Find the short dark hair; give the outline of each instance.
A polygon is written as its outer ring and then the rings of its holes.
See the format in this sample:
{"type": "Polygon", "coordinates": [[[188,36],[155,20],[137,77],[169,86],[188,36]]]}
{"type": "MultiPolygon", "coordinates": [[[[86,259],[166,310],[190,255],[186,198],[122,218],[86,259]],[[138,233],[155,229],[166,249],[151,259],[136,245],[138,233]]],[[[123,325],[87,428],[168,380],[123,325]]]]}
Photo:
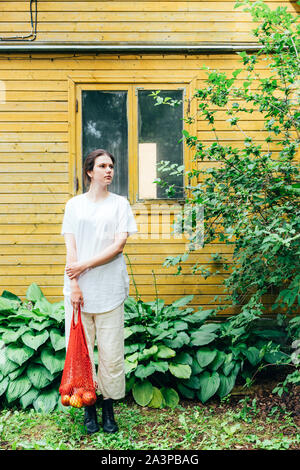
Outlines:
{"type": "Polygon", "coordinates": [[[92,171],[94,167],[95,159],[100,156],[108,156],[112,161],[114,165],[115,163],[115,159],[113,155],[109,152],[107,150],[101,149],[97,149],[89,153],[84,162],[83,169],[83,174],[85,182],[86,185],[90,183],[91,179],[87,172],[92,171]]]}

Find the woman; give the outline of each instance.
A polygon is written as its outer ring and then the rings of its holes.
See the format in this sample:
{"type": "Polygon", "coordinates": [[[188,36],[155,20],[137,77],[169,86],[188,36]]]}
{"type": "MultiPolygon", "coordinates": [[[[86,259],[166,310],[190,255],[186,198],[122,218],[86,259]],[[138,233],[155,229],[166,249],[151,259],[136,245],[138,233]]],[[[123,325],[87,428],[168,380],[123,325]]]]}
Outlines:
{"type": "MultiPolygon", "coordinates": [[[[67,201],[61,233],[65,237],[66,249],[66,264],[64,282],[64,291],[66,338],[66,346],[68,341],[73,309],[81,308],[81,315],[91,360],[94,356],[95,336],[97,340],[98,354],[98,371],[96,376],[94,361],[92,359],[93,373],[98,386],[98,393],[103,394],[102,413],[102,425],[105,432],[116,432],[118,428],[113,411],[113,400],[125,397],[124,350],[124,302],[129,293],[129,279],[123,252],[128,236],[138,231],[128,199],[107,190],[113,179],[115,159],[107,150],[97,149],[89,154],[84,163],[83,174],[90,186],[87,192],[76,196],[67,201]]],[[[99,431],[95,405],[85,407],[84,423],[89,434],[99,431]]]]}

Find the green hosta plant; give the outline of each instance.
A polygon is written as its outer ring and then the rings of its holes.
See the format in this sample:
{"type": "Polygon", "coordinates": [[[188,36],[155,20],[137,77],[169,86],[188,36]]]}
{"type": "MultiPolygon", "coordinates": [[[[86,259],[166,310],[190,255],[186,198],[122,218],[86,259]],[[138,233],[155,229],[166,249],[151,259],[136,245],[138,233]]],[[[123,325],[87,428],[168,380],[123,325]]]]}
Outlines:
{"type": "Polygon", "coordinates": [[[125,301],[125,367],[127,382],[127,391],[132,390],[133,396],[138,404],[158,407],[166,405],[175,407],[179,400],[176,383],[181,379],[189,379],[192,373],[192,367],[193,358],[191,354],[192,347],[206,342],[215,336],[216,325],[212,324],[209,332],[204,322],[212,314],[211,310],[200,311],[194,312],[194,308],[185,308],[194,296],[190,295],[179,299],[167,307],[161,298],[151,302],[144,302],[140,299],[136,301],[130,297],[125,301]]]}
{"type": "Polygon", "coordinates": [[[223,398],[231,392],[238,379],[248,381],[253,373],[263,364],[272,364],[287,360],[288,355],[282,350],[285,345],[286,332],[284,325],[272,324],[269,328],[255,323],[250,328],[248,324],[236,324],[235,317],[221,322],[209,320],[214,310],[195,310],[186,306],[194,297],[190,295],[179,299],[167,306],[162,299],[144,303],[140,298],[136,300],[130,297],[125,301],[125,367],[127,383],[127,392],[131,391],[136,402],[142,406],[159,407],[169,406],[173,407],[178,404],[180,396],[189,399],[198,399],[204,403],[213,396],[223,398]]]}
{"type": "Polygon", "coordinates": [[[25,301],[5,290],[0,298],[0,399],[7,405],[20,405],[24,408],[32,405],[37,411],[50,412],[57,406],[59,397],[58,390],[65,359],[64,312],[64,302],[50,303],[37,285],[33,283],[28,287],[25,301]]]}

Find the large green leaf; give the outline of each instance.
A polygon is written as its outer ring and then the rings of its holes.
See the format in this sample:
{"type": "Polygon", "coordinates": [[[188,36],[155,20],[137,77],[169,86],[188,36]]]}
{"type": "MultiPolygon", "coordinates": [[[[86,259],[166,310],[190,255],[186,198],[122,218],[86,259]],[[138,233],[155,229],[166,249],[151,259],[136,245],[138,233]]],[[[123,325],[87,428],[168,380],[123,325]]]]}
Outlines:
{"type": "Polygon", "coordinates": [[[21,397],[20,400],[21,405],[23,408],[24,409],[28,406],[33,403],[33,402],[38,396],[40,392],[38,392],[40,391],[31,386],[31,389],[21,397]]]}
{"type": "Polygon", "coordinates": [[[25,345],[21,347],[14,344],[9,344],[6,349],[6,353],[8,358],[19,365],[21,365],[27,361],[34,353],[34,349],[31,348],[25,345]]]}
{"type": "Polygon", "coordinates": [[[269,351],[271,352],[266,352],[264,356],[264,359],[267,363],[274,364],[282,362],[286,362],[287,358],[287,355],[284,353],[280,351],[273,351],[275,352],[269,351]]]}
{"type": "Polygon", "coordinates": [[[199,330],[192,333],[191,334],[191,345],[195,346],[199,346],[206,345],[210,343],[216,338],[216,334],[208,332],[202,331],[199,328],[199,330]]]}
{"type": "Polygon", "coordinates": [[[254,347],[250,347],[244,351],[243,352],[243,353],[246,357],[250,363],[251,365],[256,366],[261,360],[260,354],[260,350],[258,348],[254,347]]]}
{"type": "Polygon", "coordinates": [[[19,304],[19,303],[13,300],[0,296],[0,312],[10,312],[14,311],[18,308],[19,304]]]}
{"type": "Polygon", "coordinates": [[[45,387],[51,383],[54,379],[54,378],[50,373],[48,369],[47,369],[43,366],[35,364],[32,364],[28,366],[26,374],[33,386],[37,389],[41,389],[45,387]]]}
{"type": "Polygon", "coordinates": [[[178,405],[179,401],[179,397],[177,391],[172,388],[166,387],[160,388],[165,402],[167,406],[171,408],[175,408],[178,405]]]}
{"type": "Polygon", "coordinates": [[[27,392],[32,386],[32,385],[28,378],[24,376],[21,376],[14,380],[15,381],[10,381],[10,382],[6,391],[6,397],[8,402],[10,403],[19,398],[27,392]]]}
{"type": "Polygon", "coordinates": [[[125,340],[135,333],[128,327],[125,327],[124,330],[124,338],[125,340]]]}
{"type": "Polygon", "coordinates": [[[47,328],[53,324],[53,321],[51,320],[49,320],[45,319],[47,320],[37,321],[33,320],[29,323],[29,327],[35,330],[41,331],[47,328]]]}
{"type": "Polygon", "coordinates": [[[47,390],[39,394],[39,396],[33,401],[33,405],[36,411],[38,412],[45,413],[49,413],[54,410],[55,407],[57,406],[59,395],[58,391],[55,389],[50,389],[52,390],[47,390]]]}
{"type": "Polygon", "coordinates": [[[23,325],[17,330],[10,329],[10,330],[5,332],[2,336],[2,340],[7,344],[14,342],[16,342],[20,336],[30,329],[27,326],[23,325]]]}
{"type": "Polygon", "coordinates": [[[8,377],[4,377],[0,382],[0,396],[4,394],[7,388],[9,383],[9,379],[8,377]]]}
{"type": "Polygon", "coordinates": [[[188,329],[188,324],[186,322],[178,320],[174,322],[173,327],[174,327],[176,331],[180,331],[188,329]]]}
{"type": "Polygon", "coordinates": [[[7,348],[1,348],[0,351],[0,372],[4,375],[2,376],[6,376],[13,371],[19,368],[19,365],[16,363],[10,360],[7,356],[7,348]]]}
{"type": "MultiPolygon", "coordinates": [[[[125,343],[124,349],[125,355],[133,353],[139,350],[140,348],[140,344],[138,343],[134,344],[132,344],[126,345],[125,343]]],[[[145,345],[144,343],[142,346],[142,350],[145,346],[145,345]]]]}
{"type": "Polygon", "coordinates": [[[217,351],[217,354],[213,361],[209,364],[209,368],[214,371],[216,371],[224,362],[226,358],[226,353],[225,353],[222,351],[217,351]]]}
{"type": "Polygon", "coordinates": [[[218,330],[220,329],[221,325],[217,323],[207,323],[201,326],[201,331],[207,332],[209,333],[213,333],[218,330]]]}
{"type": "Polygon", "coordinates": [[[161,392],[157,387],[153,387],[153,393],[151,401],[149,402],[147,406],[153,408],[161,408],[163,401],[163,396],[161,392]]]}
{"type": "Polygon", "coordinates": [[[154,344],[151,348],[147,349],[145,348],[140,354],[139,352],[138,359],[141,361],[147,359],[157,353],[158,349],[159,348],[155,345],[154,344]]]}
{"type": "Polygon", "coordinates": [[[132,362],[133,363],[137,361],[139,357],[139,353],[137,352],[132,353],[134,354],[127,355],[126,359],[128,362],[132,362]]]}
{"type": "Polygon", "coordinates": [[[44,297],[43,297],[39,299],[38,299],[35,304],[34,307],[34,311],[44,316],[51,317],[53,311],[53,307],[51,303],[44,297]]]}
{"type": "Polygon", "coordinates": [[[211,375],[206,371],[199,377],[200,381],[200,389],[197,393],[198,397],[201,401],[203,403],[204,403],[216,393],[219,387],[220,383],[220,378],[218,373],[214,371],[211,375]]]}
{"type": "Polygon", "coordinates": [[[283,331],[278,330],[274,329],[268,329],[266,328],[262,330],[254,330],[253,333],[263,338],[270,339],[275,339],[282,338],[284,337],[286,333],[283,331]]]}
{"type": "Polygon", "coordinates": [[[173,364],[169,364],[169,369],[172,375],[176,376],[177,378],[184,379],[188,379],[191,375],[191,367],[188,365],[184,364],[180,364],[172,363],[173,364]]]}
{"type": "Polygon", "coordinates": [[[185,344],[189,344],[190,340],[189,336],[184,332],[182,331],[176,335],[174,339],[171,340],[167,339],[166,338],[165,343],[168,347],[175,348],[180,348],[185,344]]]}
{"type": "Polygon", "coordinates": [[[173,363],[174,362],[182,364],[187,364],[191,366],[193,362],[193,359],[191,355],[186,352],[181,351],[181,352],[178,353],[174,359],[173,363]]]}
{"type": "Polygon", "coordinates": [[[150,361],[150,364],[154,367],[157,372],[165,373],[168,369],[169,366],[167,361],[150,361]]]}
{"type": "Polygon", "coordinates": [[[216,349],[202,348],[203,349],[199,349],[196,353],[196,357],[199,364],[201,368],[204,368],[214,360],[217,354],[217,350],[216,349]]]}
{"type": "Polygon", "coordinates": [[[19,367],[13,371],[8,374],[8,376],[10,380],[14,380],[23,373],[26,368],[27,364],[22,365],[24,366],[19,367]]]}
{"type": "MultiPolygon", "coordinates": [[[[151,336],[156,337],[152,339],[156,341],[160,341],[159,340],[171,335],[171,333],[170,329],[168,329],[166,330],[160,327],[156,327],[148,326],[147,328],[146,326],[146,330],[151,336]]],[[[174,331],[175,333],[175,330],[174,331]]]]}
{"type": "Polygon", "coordinates": [[[23,334],[21,338],[25,345],[35,350],[37,350],[40,346],[46,342],[49,337],[49,335],[48,331],[45,331],[34,334],[32,331],[27,331],[27,332],[23,334]]]}
{"type": "Polygon", "coordinates": [[[60,350],[65,349],[66,345],[65,335],[62,334],[61,331],[55,328],[52,328],[50,332],[50,337],[51,343],[55,351],[59,351],[60,350]]]}
{"type": "Polygon", "coordinates": [[[12,324],[24,325],[24,321],[35,319],[37,321],[41,321],[43,317],[42,316],[37,314],[33,311],[28,309],[21,305],[18,309],[17,311],[18,312],[13,315],[9,315],[7,318],[10,322],[12,324]],[[20,321],[23,320],[23,322],[20,321]]]}
{"type": "Polygon", "coordinates": [[[215,310],[211,309],[209,310],[204,310],[202,311],[200,310],[190,315],[188,315],[183,319],[186,321],[190,323],[203,323],[208,318],[212,315],[213,315],[214,311],[215,310]]]}
{"type": "Polygon", "coordinates": [[[4,290],[1,295],[1,297],[2,297],[15,301],[19,304],[22,302],[21,298],[16,295],[15,294],[10,292],[6,290],[4,290]]]}
{"type": "Polygon", "coordinates": [[[229,354],[227,354],[224,362],[222,366],[222,370],[224,374],[224,375],[228,376],[235,366],[236,363],[235,362],[233,359],[233,354],[231,353],[229,354]]]}
{"type": "Polygon", "coordinates": [[[42,350],[41,355],[41,360],[45,367],[49,370],[51,374],[54,374],[63,370],[64,366],[65,358],[65,351],[60,351],[56,352],[50,348],[46,348],[42,350]]]}
{"type": "Polygon", "coordinates": [[[51,304],[51,311],[49,314],[50,317],[54,319],[59,323],[63,322],[65,317],[64,302],[65,301],[61,301],[51,304]]]}
{"type": "Polygon", "coordinates": [[[26,292],[26,298],[31,301],[35,302],[44,297],[44,295],[40,288],[36,283],[32,283],[28,288],[26,292]]]}
{"type": "Polygon", "coordinates": [[[135,376],[139,378],[143,379],[151,375],[155,372],[155,367],[150,363],[145,366],[141,364],[137,366],[136,370],[135,371],[135,376]]]}
{"type": "Polygon", "coordinates": [[[220,385],[218,390],[218,394],[220,398],[222,398],[226,396],[230,393],[233,388],[235,384],[236,378],[236,374],[233,373],[228,376],[222,375],[224,374],[219,373],[220,381],[220,385]]]}
{"type": "Polygon", "coordinates": [[[191,366],[192,370],[192,374],[195,375],[200,374],[203,370],[203,368],[201,368],[196,358],[194,356],[191,366]]]}
{"type": "Polygon", "coordinates": [[[125,373],[126,375],[130,373],[131,371],[135,370],[138,365],[138,361],[130,361],[126,358],[125,357],[124,363],[124,367],[125,373]]]}
{"type": "Polygon", "coordinates": [[[139,383],[135,383],[135,384],[132,389],[132,393],[135,400],[140,406],[145,406],[151,401],[153,394],[153,388],[152,384],[148,381],[143,381],[139,383]]]}
{"type": "Polygon", "coordinates": [[[144,326],[140,325],[132,325],[131,324],[130,329],[132,332],[133,333],[138,333],[136,332],[140,333],[146,331],[146,328],[144,326]]]}
{"type": "Polygon", "coordinates": [[[160,344],[158,346],[158,350],[154,357],[156,359],[158,358],[165,359],[169,358],[174,357],[176,356],[176,352],[172,349],[164,345],[160,344]]]}

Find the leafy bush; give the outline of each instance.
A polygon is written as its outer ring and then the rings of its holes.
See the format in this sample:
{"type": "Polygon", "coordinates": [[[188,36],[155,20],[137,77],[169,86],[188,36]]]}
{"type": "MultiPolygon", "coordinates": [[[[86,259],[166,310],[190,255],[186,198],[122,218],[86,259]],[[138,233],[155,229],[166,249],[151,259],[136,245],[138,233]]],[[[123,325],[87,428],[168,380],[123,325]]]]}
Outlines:
{"type": "MultiPolygon", "coordinates": [[[[228,272],[223,283],[227,295],[219,300],[230,300],[231,304],[239,307],[243,316],[250,322],[265,313],[268,296],[273,296],[271,310],[284,311],[288,314],[299,313],[300,295],[299,220],[299,150],[300,140],[299,125],[300,121],[298,84],[300,67],[299,55],[300,47],[298,17],[280,6],[273,11],[262,1],[243,0],[236,3],[235,8],[243,6],[258,25],[253,31],[260,48],[257,53],[240,52],[241,66],[229,74],[221,70],[212,70],[204,65],[207,75],[202,87],[195,90],[184,120],[189,125],[200,120],[214,138],[205,142],[185,129],[182,138],[194,154],[194,169],[187,172],[182,164],[175,168],[173,162],[163,161],[157,166],[165,178],[156,180],[157,184],[166,187],[167,196],[172,195],[173,187],[167,183],[168,175],[185,176],[187,200],[192,215],[204,207],[204,232],[200,223],[192,224],[190,242],[186,252],[177,256],[167,256],[165,266],[177,266],[179,275],[185,261],[199,243],[206,245],[216,241],[233,247],[232,260],[221,253],[211,253],[211,266],[218,268],[210,270],[199,261],[192,266],[192,272],[205,278],[220,274],[219,267],[228,272]],[[239,135],[239,141],[236,145],[229,143],[219,122],[226,126],[228,135],[239,135]],[[249,130],[249,121],[258,126],[255,133],[249,130]],[[262,76],[261,66],[267,67],[267,77],[262,76]]],[[[153,97],[157,105],[177,106],[166,97],[163,101],[157,92],[153,97]]],[[[181,213],[173,227],[181,233],[183,217],[181,213]]],[[[220,310],[228,307],[224,305],[216,307],[220,310]]]]}
{"type": "MultiPolygon", "coordinates": [[[[227,296],[214,297],[224,304],[216,307],[216,311],[227,309],[226,300],[241,311],[228,325],[235,329],[242,327],[254,332],[254,326],[266,311],[266,303],[270,304],[271,312],[285,313],[279,321],[288,325],[288,333],[294,333],[294,348],[299,350],[300,333],[299,316],[289,323],[288,318],[299,314],[300,296],[299,219],[299,168],[300,122],[298,86],[300,65],[299,16],[287,11],[286,7],[279,6],[273,10],[263,1],[242,0],[235,3],[235,8],[242,6],[250,14],[257,27],[252,31],[258,42],[258,53],[240,52],[241,66],[229,74],[221,70],[212,70],[204,65],[207,75],[202,87],[196,89],[187,107],[188,111],[184,120],[188,125],[201,121],[209,130],[214,138],[205,142],[185,128],[182,139],[193,152],[195,164],[191,171],[167,161],[161,161],[157,169],[164,178],[158,178],[155,182],[165,188],[167,196],[173,196],[175,189],[168,181],[168,175],[185,176],[186,205],[174,224],[174,232],[181,233],[187,219],[192,221],[187,227],[190,237],[186,253],[167,257],[163,266],[177,266],[177,275],[181,274],[183,265],[198,246],[206,246],[213,242],[224,243],[234,248],[232,257],[221,253],[211,253],[211,270],[197,261],[192,267],[192,273],[205,278],[227,272],[222,283],[227,296]],[[222,130],[226,123],[227,130],[240,135],[237,145],[229,143],[222,130]],[[201,213],[200,208],[205,209],[204,225],[197,223],[197,214],[201,213]],[[261,127],[253,128],[258,132],[252,132],[247,125],[250,121],[255,125],[261,121],[261,127]],[[265,78],[261,72],[261,66],[268,70],[265,78]]],[[[296,361],[291,359],[292,353],[287,344],[285,362],[291,366],[295,365],[296,369],[277,391],[287,390],[287,383],[300,383],[300,374],[296,361]]],[[[167,97],[162,100],[157,91],[153,96],[156,105],[177,106],[167,97]]],[[[251,348],[261,349],[254,343],[251,348]]],[[[274,341],[271,337],[271,348],[274,341]]]]}
{"type": "MultiPolygon", "coordinates": [[[[156,298],[152,303],[128,297],[125,302],[125,356],[126,392],[131,393],[138,404],[158,408],[166,406],[175,407],[181,397],[200,400],[204,403],[213,396],[223,397],[229,394],[238,380],[249,381],[252,375],[265,364],[273,364],[283,360],[286,364],[297,360],[291,354],[291,343],[298,334],[300,326],[296,318],[288,322],[268,326],[260,324],[237,323],[237,317],[220,322],[213,318],[213,310],[194,309],[186,306],[194,297],[190,295],[176,300],[170,305],[165,305],[164,300],[156,298]]],[[[34,282],[28,287],[25,301],[5,290],[0,297],[0,398],[5,406],[34,407],[35,411],[50,412],[57,407],[61,409],[58,390],[65,359],[64,310],[64,301],[51,304],[34,282]]],[[[290,383],[298,383],[297,368],[290,376],[290,383]]],[[[285,382],[278,390],[286,389],[285,382]]]]}
{"type": "Polygon", "coordinates": [[[7,291],[3,292],[0,298],[0,395],[7,405],[20,405],[24,408],[32,405],[36,411],[50,412],[57,406],[59,396],[58,389],[65,360],[64,307],[63,301],[51,304],[46,298],[39,287],[34,283],[29,286],[26,295],[26,300],[22,301],[19,297],[7,291]]]}
{"type": "Polygon", "coordinates": [[[144,302],[140,299],[136,301],[129,297],[125,303],[125,367],[127,379],[127,391],[131,390],[138,404],[158,407],[164,404],[177,405],[179,398],[177,392],[173,387],[178,379],[189,379],[192,373],[192,367],[193,358],[189,353],[190,345],[206,344],[209,339],[214,337],[214,330],[219,326],[211,324],[210,328],[204,325],[205,321],[212,312],[208,310],[194,313],[192,308],[182,309],[194,296],[186,296],[174,302],[169,306],[165,306],[163,300],[157,299],[153,302],[144,302]]]}
{"type": "Polygon", "coordinates": [[[161,298],[151,302],[143,302],[139,297],[137,301],[129,296],[125,303],[125,366],[127,382],[127,393],[131,390],[134,398],[139,405],[152,407],[175,406],[178,402],[180,396],[189,399],[198,399],[203,403],[213,396],[224,397],[230,393],[239,378],[246,383],[262,364],[272,364],[288,360],[289,356],[284,350],[286,346],[286,326],[277,324],[268,326],[256,324],[236,324],[234,317],[224,321],[209,321],[214,310],[196,310],[185,307],[194,297],[190,295],[179,299],[167,306],[161,298]]]}

